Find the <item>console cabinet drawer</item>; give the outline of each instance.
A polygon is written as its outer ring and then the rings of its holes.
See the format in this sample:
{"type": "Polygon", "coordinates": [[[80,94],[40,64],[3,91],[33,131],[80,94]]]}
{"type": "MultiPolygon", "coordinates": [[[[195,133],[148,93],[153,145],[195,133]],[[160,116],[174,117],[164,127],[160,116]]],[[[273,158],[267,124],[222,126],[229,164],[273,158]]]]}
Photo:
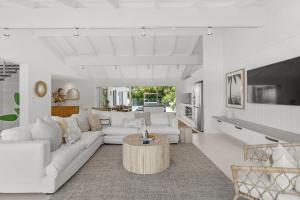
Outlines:
{"type": "Polygon", "coordinates": [[[280,143],[285,143],[285,141],[279,140],[277,138],[273,138],[269,136],[264,135],[264,134],[253,131],[236,125],[219,120],[216,119],[215,122],[215,126],[219,131],[227,134],[241,141],[246,144],[252,145],[257,144],[261,144],[280,143]]]}

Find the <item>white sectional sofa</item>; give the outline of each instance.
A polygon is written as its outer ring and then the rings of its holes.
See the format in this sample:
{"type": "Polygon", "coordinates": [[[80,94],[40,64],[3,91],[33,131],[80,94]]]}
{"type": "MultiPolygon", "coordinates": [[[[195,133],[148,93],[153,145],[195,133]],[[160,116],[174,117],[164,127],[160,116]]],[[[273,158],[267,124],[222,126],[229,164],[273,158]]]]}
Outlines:
{"type": "MultiPolygon", "coordinates": [[[[97,114],[98,118],[111,119],[111,126],[105,127],[100,131],[90,131],[91,127],[89,124],[89,120],[85,114],[78,115],[63,119],[65,121],[74,120],[80,134],[78,140],[69,144],[61,143],[62,133],[60,137],[59,147],[53,151],[53,141],[45,139],[41,140],[33,139],[33,129],[39,120],[35,123],[27,126],[13,128],[2,131],[0,141],[0,193],[53,193],[80,169],[97,150],[103,143],[112,144],[121,144],[124,137],[131,134],[141,133],[141,121],[146,121],[147,128],[150,133],[167,134],[171,143],[178,143],[180,132],[178,128],[176,117],[172,114],[162,113],[151,114],[147,113],[136,113],[130,112],[124,113],[120,112],[102,113],[99,111],[92,111],[97,114]]],[[[45,129],[41,129],[41,134],[48,131],[45,129]]],[[[54,123],[60,131],[61,130],[58,125],[54,123]]],[[[69,132],[73,130],[69,126],[69,132]]],[[[48,130],[50,136],[52,132],[48,130]]]]}
{"type": "Polygon", "coordinates": [[[180,130],[178,128],[178,121],[174,113],[158,112],[160,113],[138,112],[112,112],[93,110],[89,110],[95,114],[101,119],[111,119],[111,126],[104,127],[102,131],[104,134],[104,143],[109,144],[122,144],[123,140],[127,135],[141,133],[141,127],[137,126],[136,127],[132,126],[127,126],[123,123],[125,119],[144,119],[146,124],[146,128],[149,133],[154,133],[167,135],[171,143],[178,143],[179,141],[180,130]]]}
{"type": "Polygon", "coordinates": [[[50,150],[50,142],[46,140],[32,140],[22,136],[28,133],[32,130],[33,125],[26,126],[9,129],[2,132],[2,140],[0,137],[0,193],[53,193],[81,168],[103,143],[104,139],[103,133],[100,131],[93,132],[89,131],[81,133],[81,138],[71,145],[65,144],[61,144],[59,148],[52,152],[50,150]],[[3,141],[5,137],[9,141],[3,141]]]}

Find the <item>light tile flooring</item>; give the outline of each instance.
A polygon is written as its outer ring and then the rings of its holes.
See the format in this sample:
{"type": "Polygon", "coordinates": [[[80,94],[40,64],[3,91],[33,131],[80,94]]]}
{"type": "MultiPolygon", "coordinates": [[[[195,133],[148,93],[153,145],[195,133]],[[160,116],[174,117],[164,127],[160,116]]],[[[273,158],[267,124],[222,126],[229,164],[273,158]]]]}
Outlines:
{"type": "MultiPolygon", "coordinates": [[[[193,134],[193,143],[209,158],[230,178],[232,177],[230,167],[233,163],[238,164],[243,161],[243,144],[227,135],[223,134],[193,134]]],[[[36,194],[0,194],[0,200],[48,200],[52,195],[36,194]]]]}

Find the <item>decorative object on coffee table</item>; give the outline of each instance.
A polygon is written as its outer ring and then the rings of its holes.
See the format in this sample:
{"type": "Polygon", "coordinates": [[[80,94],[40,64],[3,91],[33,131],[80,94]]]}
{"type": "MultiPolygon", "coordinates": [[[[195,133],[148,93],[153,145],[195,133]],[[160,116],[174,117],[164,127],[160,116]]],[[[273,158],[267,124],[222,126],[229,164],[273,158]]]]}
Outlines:
{"type": "Polygon", "coordinates": [[[245,74],[245,70],[243,69],[239,69],[241,70],[234,71],[226,74],[226,106],[232,108],[244,109],[245,103],[244,93],[245,74]]]}
{"type": "Polygon", "coordinates": [[[124,168],[131,172],[138,174],[154,174],[162,171],[168,168],[170,163],[170,147],[168,137],[164,135],[152,134],[155,138],[148,144],[143,144],[143,139],[141,134],[134,134],[128,136],[123,139],[123,164],[124,168]]]}

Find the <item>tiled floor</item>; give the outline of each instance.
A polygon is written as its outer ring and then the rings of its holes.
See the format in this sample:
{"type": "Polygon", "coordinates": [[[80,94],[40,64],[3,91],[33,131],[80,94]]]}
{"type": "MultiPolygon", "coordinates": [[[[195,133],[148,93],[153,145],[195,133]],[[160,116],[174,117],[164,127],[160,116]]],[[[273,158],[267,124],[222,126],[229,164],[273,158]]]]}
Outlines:
{"type": "MultiPolygon", "coordinates": [[[[236,140],[226,135],[222,134],[193,134],[193,143],[208,157],[230,178],[232,177],[230,167],[234,163],[238,164],[243,161],[243,144],[236,140]]],[[[41,194],[0,194],[0,200],[47,200],[52,196],[41,194]]]]}

